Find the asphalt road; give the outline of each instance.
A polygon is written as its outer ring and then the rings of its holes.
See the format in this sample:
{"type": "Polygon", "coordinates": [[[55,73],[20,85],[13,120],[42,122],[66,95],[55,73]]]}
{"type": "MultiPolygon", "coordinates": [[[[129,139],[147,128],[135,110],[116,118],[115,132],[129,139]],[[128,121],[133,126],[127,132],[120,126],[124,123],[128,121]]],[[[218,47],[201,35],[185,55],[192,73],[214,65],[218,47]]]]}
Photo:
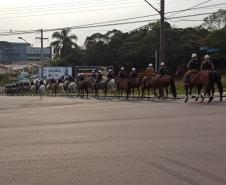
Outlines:
{"type": "Polygon", "coordinates": [[[0,97],[0,185],[7,185],[105,185],[226,185],[226,102],[215,101],[210,104],[194,102],[184,104],[182,100],[162,102],[152,102],[131,100],[125,101],[84,100],[69,98],[44,97],[41,101],[39,97],[0,97]]]}

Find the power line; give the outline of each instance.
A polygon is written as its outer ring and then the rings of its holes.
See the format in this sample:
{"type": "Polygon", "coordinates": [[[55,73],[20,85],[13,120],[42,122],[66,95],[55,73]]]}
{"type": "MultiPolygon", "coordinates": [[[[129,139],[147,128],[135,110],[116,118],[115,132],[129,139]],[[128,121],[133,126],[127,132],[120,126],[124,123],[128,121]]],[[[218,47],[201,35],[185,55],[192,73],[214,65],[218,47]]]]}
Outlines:
{"type": "Polygon", "coordinates": [[[175,13],[171,15],[168,16],[173,16],[185,11],[191,10],[199,6],[207,3],[213,0],[207,0],[203,2],[190,7],[191,8],[184,9],[183,11],[175,13]]]}
{"type": "Polygon", "coordinates": [[[73,4],[65,6],[57,7],[47,7],[36,9],[29,9],[24,11],[22,10],[18,10],[18,12],[12,11],[0,11],[0,15],[14,15],[23,14],[36,13],[45,12],[56,11],[72,9],[75,10],[90,8],[109,7],[107,6],[122,5],[135,4],[135,3],[139,5],[141,2],[134,1],[126,2],[113,1],[111,2],[106,3],[102,4],[97,4],[99,5],[93,4],[89,5],[91,4],[85,6],[81,4],[77,5],[78,4],[73,5],[73,4]]]}
{"type": "MultiPolygon", "coordinates": [[[[35,17],[37,17],[49,15],[57,15],[68,14],[72,14],[84,12],[89,12],[104,11],[108,10],[121,9],[128,8],[126,9],[131,8],[137,8],[138,6],[139,5],[135,5],[131,6],[126,6],[120,7],[108,8],[96,9],[86,10],[76,11],[76,13],[73,9],[73,11],[63,12],[58,12],[42,14],[35,14],[20,16],[4,17],[0,17],[2,19],[20,18],[35,17]]],[[[141,5],[139,6],[143,6],[145,5],[141,5]]]]}
{"type": "MultiPolygon", "coordinates": [[[[81,25],[79,26],[89,26],[102,24],[111,23],[122,21],[124,21],[138,19],[154,16],[156,16],[159,14],[154,14],[150,15],[140,16],[123,19],[113,20],[112,21],[98,22],[89,24],[81,25]]],[[[18,31],[19,30],[15,31],[5,32],[0,32],[0,35],[5,36],[11,35],[24,34],[29,34],[39,32],[39,30],[22,30],[18,31]]],[[[206,6],[199,7],[195,8],[193,8],[193,10],[198,9],[204,9],[209,7],[225,5],[226,3],[220,3],[218,4],[214,4],[206,6]]],[[[166,14],[178,12],[182,12],[187,9],[182,9],[184,10],[179,10],[168,12],[166,14]]],[[[170,20],[174,18],[181,18],[181,16],[179,17],[172,17],[171,19],[167,19],[170,20]]],[[[148,21],[144,20],[146,21],[141,20],[141,22],[148,22],[149,20],[148,21]]],[[[54,30],[56,30],[57,29],[48,29],[49,31],[54,30]]],[[[65,28],[58,28],[57,30],[60,30],[65,28]]],[[[198,15],[196,13],[195,16],[197,16],[198,15]]],[[[207,15],[206,12],[204,15],[207,15]]],[[[198,14],[199,17],[201,15],[199,14],[198,14]]],[[[193,15],[188,15],[191,16],[193,15]]],[[[204,14],[200,14],[202,15],[204,14]]]]}
{"type": "MultiPolygon", "coordinates": [[[[94,28],[99,27],[116,26],[129,24],[133,24],[147,22],[152,22],[157,20],[159,19],[148,19],[146,20],[130,21],[118,23],[101,24],[95,25],[86,25],[80,26],[82,25],[76,26],[66,27],[62,28],[46,29],[43,30],[43,32],[51,32],[61,30],[67,28],[74,30],[72,29],[81,29],[94,28]]],[[[205,13],[193,14],[181,16],[174,17],[168,18],[165,19],[167,20],[177,19],[181,18],[192,17],[205,15],[209,15],[213,13],[214,12],[207,12],[205,13]]],[[[8,36],[22,34],[27,34],[39,32],[41,30],[35,30],[31,31],[21,32],[5,34],[0,34],[0,36],[8,36]]],[[[146,24],[145,26],[147,26],[146,24]]]]}
{"type": "Polygon", "coordinates": [[[76,1],[65,3],[57,3],[45,4],[34,6],[22,6],[10,8],[0,8],[1,13],[2,12],[9,11],[14,11],[18,10],[20,11],[24,9],[25,10],[37,9],[44,8],[57,7],[61,7],[67,5],[69,6],[75,4],[80,4],[78,5],[85,4],[95,4],[117,2],[127,2],[130,0],[108,0],[110,1],[102,0],[93,0],[89,1],[84,1],[80,2],[76,1]]]}

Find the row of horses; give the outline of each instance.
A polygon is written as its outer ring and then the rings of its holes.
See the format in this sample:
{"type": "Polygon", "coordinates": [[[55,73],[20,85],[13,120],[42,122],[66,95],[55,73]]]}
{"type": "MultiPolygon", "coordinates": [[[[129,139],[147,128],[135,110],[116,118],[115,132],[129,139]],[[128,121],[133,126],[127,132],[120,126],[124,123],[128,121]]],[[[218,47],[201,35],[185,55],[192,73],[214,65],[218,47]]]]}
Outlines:
{"type": "MultiPolygon", "coordinates": [[[[140,73],[137,78],[130,79],[126,78],[113,78],[108,80],[104,75],[102,81],[98,82],[91,75],[82,80],[68,80],[68,79],[61,81],[53,80],[55,81],[48,80],[45,82],[41,81],[31,82],[24,82],[13,84],[9,84],[5,86],[5,93],[8,95],[75,95],[83,97],[85,96],[88,98],[90,93],[97,98],[99,97],[101,92],[106,97],[110,93],[111,95],[120,97],[125,93],[127,100],[130,96],[135,97],[136,90],[139,98],[144,98],[146,93],[148,94],[148,101],[149,99],[151,89],[153,92],[154,98],[164,98],[164,99],[168,97],[168,89],[170,88],[171,93],[173,98],[176,99],[177,95],[176,87],[174,78],[169,75],[163,75],[145,76],[144,73],[140,73]]],[[[214,95],[215,89],[214,87],[216,83],[220,94],[220,99],[222,102],[223,94],[223,87],[221,81],[221,76],[218,72],[214,71],[199,71],[192,74],[190,78],[190,83],[185,85],[186,97],[185,102],[188,102],[188,95],[192,93],[192,89],[196,87],[198,91],[198,95],[195,100],[198,100],[201,95],[203,102],[206,95],[209,97],[209,102],[212,101],[214,95]],[[201,91],[204,86],[205,89],[204,94],[202,97],[201,91]]],[[[179,66],[176,71],[177,76],[183,76],[186,72],[183,66],[179,66]]]]}

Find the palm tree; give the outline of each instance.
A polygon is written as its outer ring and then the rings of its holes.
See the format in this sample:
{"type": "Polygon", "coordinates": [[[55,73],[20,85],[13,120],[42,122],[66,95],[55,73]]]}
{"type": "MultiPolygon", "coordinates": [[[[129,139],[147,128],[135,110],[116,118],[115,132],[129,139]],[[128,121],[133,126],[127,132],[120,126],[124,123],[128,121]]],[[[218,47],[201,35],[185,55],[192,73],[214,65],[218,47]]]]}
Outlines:
{"type": "Polygon", "coordinates": [[[68,55],[72,53],[75,48],[78,48],[78,45],[72,40],[77,40],[77,36],[74,34],[69,35],[69,33],[72,31],[68,28],[64,28],[61,32],[54,32],[52,36],[53,39],[57,39],[55,41],[51,42],[51,46],[55,49],[53,51],[57,57],[63,58],[68,55]]]}

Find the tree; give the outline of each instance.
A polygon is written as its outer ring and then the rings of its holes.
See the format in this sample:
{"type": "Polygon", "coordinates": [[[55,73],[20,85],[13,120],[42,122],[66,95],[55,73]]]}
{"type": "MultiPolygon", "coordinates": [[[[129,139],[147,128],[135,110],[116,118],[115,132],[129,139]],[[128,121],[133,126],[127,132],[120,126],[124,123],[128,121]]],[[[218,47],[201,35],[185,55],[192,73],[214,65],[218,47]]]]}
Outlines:
{"type": "Polygon", "coordinates": [[[56,41],[53,41],[51,44],[51,45],[54,49],[54,52],[57,58],[58,57],[63,58],[72,53],[74,49],[78,48],[78,45],[74,42],[72,41],[74,40],[76,41],[77,40],[77,36],[74,34],[69,35],[69,34],[71,30],[67,28],[66,28],[59,32],[54,32],[52,36],[53,39],[56,39],[56,41]]]}
{"type": "Polygon", "coordinates": [[[204,23],[201,25],[211,31],[219,30],[220,29],[224,27],[225,27],[226,23],[226,10],[220,9],[216,12],[215,12],[211,15],[205,18],[204,19],[204,23]]]}

